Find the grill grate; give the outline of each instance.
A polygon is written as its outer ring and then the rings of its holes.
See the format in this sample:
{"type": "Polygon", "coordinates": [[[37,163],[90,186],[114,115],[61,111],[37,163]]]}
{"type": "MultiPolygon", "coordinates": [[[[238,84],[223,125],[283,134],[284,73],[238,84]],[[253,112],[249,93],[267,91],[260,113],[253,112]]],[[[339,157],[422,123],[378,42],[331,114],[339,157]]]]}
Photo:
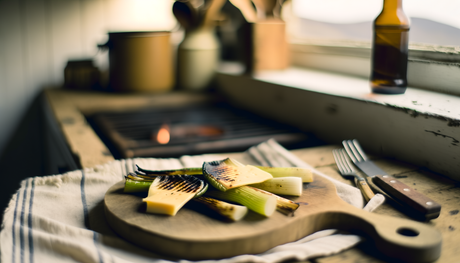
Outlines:
{"type": "Polygon", "coordinates": [[[126,112],[101,112],[88,117],[90,123],[111,151],[115,158],[146,157],[177,157],[186,154],[190,155],[195,154],[243,151],[254,145],[273,138],[287,148],[304,147],[306,143],[311,144],[311,136],[295,128],[262,118],[253,114],[239,110],[225,104],[214,104],[210,105],[198,105],[182,107],[154,109],[126,112]],[[159,143],[156,137],[161,128],[169,127],[170,141],[166,144],[159,143]]]}

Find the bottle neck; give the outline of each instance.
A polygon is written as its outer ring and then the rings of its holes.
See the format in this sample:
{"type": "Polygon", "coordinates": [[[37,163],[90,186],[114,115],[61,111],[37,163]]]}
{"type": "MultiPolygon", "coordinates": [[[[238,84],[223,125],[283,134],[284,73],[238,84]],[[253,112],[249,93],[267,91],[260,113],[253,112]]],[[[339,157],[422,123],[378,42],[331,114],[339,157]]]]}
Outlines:
{"type": "Polygon", "coordinates": [[[379,15],[374,22],[374,26],[391,26],[393,25],[410,27],[410,19],[406,15],[403,10],[402,1],[404,0],[384,0],[382,11],[379,15]]]}
{"type": "Polygon", "coordinates": [[[384,0],[383,9],[385,12],[386,10],[391,11],[398,10],[398,9],[402,10],[402,0],[384,0]]]}

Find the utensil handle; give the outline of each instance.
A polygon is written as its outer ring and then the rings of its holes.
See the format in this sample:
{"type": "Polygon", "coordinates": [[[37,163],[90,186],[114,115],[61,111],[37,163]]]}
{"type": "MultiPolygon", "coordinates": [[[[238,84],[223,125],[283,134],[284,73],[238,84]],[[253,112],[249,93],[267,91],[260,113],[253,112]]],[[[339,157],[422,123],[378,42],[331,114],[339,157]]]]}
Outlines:
{"type": "Polygon", "coordinates": [[[357,187],[360,189],[366,201],[367,202],[375,196],[374,192],[372,190],[366,180],[367,179],[362,178],[358,178],[356,182],[357,187]]]}
{"type": "Polygon", "coordinates": [[[414,209],[418,212],[424,215],[429,215],[429,219],[437,218],[439,215],[441,209],[441,205],[424,195],[416,191],[410,187],[391,176],[387,175],[377,175],[373,178],[373,182],[383,190],[403,205],[406,205],[414,209]]]}
{"type": "MultiPolygon", "coordinates": [[[[434,261],[440,257],[442,246],[442,234],[436,229],[429,224],[406,219],[370,213],[362,210],[356,211],[351,211],[355,209],[343,208],[347,210],[342,213],[334,213],[335,225],[330,225],[327,227],[349,231],[352,233],[357,233],[366,237],[369,242],[375,243],[377,249],[390,258],[398,259],[398,262],[426,263],[434,261]]],[[[397,260],[390,260],[387,262],[392,262],[397,260]]]]}

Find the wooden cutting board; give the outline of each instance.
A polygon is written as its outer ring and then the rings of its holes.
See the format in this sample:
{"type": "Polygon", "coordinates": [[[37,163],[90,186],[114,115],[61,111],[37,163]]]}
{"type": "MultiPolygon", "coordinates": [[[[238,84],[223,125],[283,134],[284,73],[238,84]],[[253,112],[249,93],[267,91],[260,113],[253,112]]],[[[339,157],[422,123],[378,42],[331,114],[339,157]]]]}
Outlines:
{"type": "Polygon", "coordinates": [[[442,237],[438,231],[427,224],[405,219],[389,217],[363,211],[345,202],[337,195],[335,185],[328,180],[320,176],[316,176],[313,183],[304,183],[304,188],[302,196],[291,199],[301,204],[299,208],[292,217],[276,212],[271,217],[267,218],[250,211],[241,221],[231,223],[222,221],[184,206],[174,217],[145,213],[145,206],[142,202],[142,197],[123,193],[124,181],[120,182],[111,187],[107,192],[104,199],[106,219],[115,232],[127,240],[140,246],[155,252],[176,257],[195,260],[224,258],[242,254],[251,254],[260,253],[281,244],[294,241],[317,231],[327,229],[336,229],[348,231],[364,236],[386,255],[409,262],[431,262],[440,257],[442,237]]]}

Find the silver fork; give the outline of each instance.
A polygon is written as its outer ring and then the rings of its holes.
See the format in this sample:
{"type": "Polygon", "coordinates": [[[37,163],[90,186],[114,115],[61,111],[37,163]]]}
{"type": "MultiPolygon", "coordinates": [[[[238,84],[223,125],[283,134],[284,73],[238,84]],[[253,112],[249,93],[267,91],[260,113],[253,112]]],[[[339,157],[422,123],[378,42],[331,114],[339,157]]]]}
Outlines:
{"type": "Polygon", "coordinates": [[[350,178],[356,179],[355,183],[361,191],[367,203],[374,195],[374,193],[369,186],[365,178],[359,175],[353,167],[344,149],[334,149],[332,152],[338,168],[340,173],[343,177],[347,179],[352,179],[350,178]]]}

